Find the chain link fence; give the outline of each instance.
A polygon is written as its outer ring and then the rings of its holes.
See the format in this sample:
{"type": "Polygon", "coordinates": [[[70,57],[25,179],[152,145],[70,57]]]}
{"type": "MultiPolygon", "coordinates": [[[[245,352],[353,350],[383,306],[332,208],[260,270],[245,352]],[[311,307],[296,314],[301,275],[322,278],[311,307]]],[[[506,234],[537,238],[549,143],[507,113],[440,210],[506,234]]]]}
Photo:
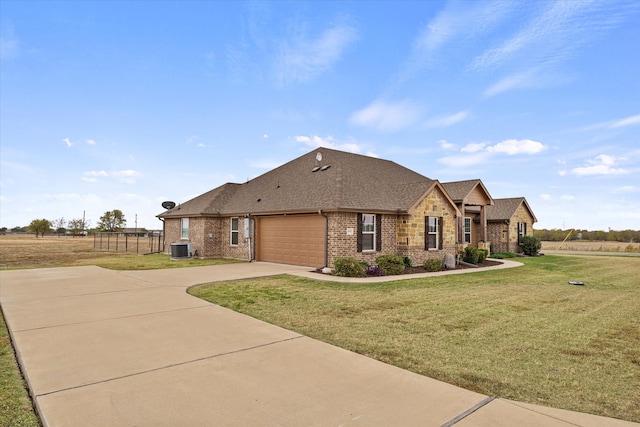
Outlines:
{"type": "Polygon", "coordinates": [[[161,232],[137,233],[133,232],[96,232],[94,235],[94,250],[118,252],[126,252],[148,254],[164,252],[164,240],[161,232]]]}

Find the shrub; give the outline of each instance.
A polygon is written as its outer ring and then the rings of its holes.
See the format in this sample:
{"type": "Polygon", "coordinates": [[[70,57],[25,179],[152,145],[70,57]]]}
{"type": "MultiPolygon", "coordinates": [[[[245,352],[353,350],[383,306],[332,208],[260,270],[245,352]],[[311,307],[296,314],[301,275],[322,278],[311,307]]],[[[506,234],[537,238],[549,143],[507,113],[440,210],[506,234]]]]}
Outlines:
{"type": "Polygon", "coordinates": [[[406,268],[410,268],[412,267],[412,263],[411,259],[407,256],[403,256],[403,261],[404,265],[406,268]]]}
{"type": "Polygon", "coordinates": [[[480,263],[484,262],[486,258],[487,258],[489,253],[487,249],[478,249],[478,263],[480,263]]]}
{"type": "Polygon", "coordinates": [[[354,258],[350,257],[338,257],[334,262],[334,274],[338,276],[345,277],[365,277],[365,269],[359,261],[354,258]]]}
{"type": "Polygon", "coordinates": [[[464,249],[463,254],[463,261],[467,263],[473,264],[477,264],[478,263],[479,255],[478,247],[468,246],[464,249]]]}
{"type": "Polygon", "coordinates": [[[530,235],[526,235],[521,238],[519,245],[522,249],[524,254],[530,256],[536,256],[541,248],[541,240],[538,238],[530,235]]]}
{"type": "Polygon", "coordinates": [[[384,274],[382,270],[377,266],[370,266],[366,269],[365,274],[368,276],[384,276],[384,274]]]}
{"type": "Polygon", "coordinates": [[[403,257],[399,255],[387,254],[388,255],[383,255],[376,258],[376,263],[385,275],[395,275],[400,274],[404,271],[405,265],[403,259],[403,257]]]}
{"type": "Polygon", "coordinates": [[[424,261],[423,266],[427,271],[434,272],[442,270],[443,264],[442,260],[434,258],[432,258],[424,261]]]}

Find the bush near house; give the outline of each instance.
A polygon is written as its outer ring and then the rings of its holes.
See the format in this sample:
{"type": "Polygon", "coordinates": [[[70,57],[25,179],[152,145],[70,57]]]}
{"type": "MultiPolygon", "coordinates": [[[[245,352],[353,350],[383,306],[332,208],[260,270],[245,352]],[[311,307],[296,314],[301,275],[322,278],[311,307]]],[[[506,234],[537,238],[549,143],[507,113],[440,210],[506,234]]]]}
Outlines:
{"type": "Polygon", "coordinates": [[[365,277],[365,267],[359,261],[354,258],[350,257],[338,257],[334,262],[334,273],[336,276],[347,277],[365,277]]]}
{"type": "Polygon", "coordinates": [[[530,256],[536,256],[540,250],[542,245],[540,239],[536,237],[530,235],[526,235],[521,238],[519,245],[522,249],[524,254],[530,256]]]}
{"type": "Polygon", "coordinates": [[[464,248],[462,256],[462,260],[467,263],[474,264],[478,264],[480,255],[477,247],[470,246],[466,246],[468,247],[464,248]]]}
{"type": "Polygon", "coordinates": [[[400,274],[404,271],[405,267],[405,263],[402,256],[390,254],[386,254],[376,258],[376,262],[377,266],[381,269],[384,275],[396,275],[400,274]]]}
{"type": "Polygon", "coordinates": [[[427,259],[423,264],[423,268],[430,272],[434,272],[442,270],[443,264],[442,259],[432,258],[431,259],[427,259]]]}
{"type": "Polygon", "coordinates": [[[497,259],[516,258],[517,256],[517,254],[513,252],[500,252],[491,255],[492,258],[497,259]]]}

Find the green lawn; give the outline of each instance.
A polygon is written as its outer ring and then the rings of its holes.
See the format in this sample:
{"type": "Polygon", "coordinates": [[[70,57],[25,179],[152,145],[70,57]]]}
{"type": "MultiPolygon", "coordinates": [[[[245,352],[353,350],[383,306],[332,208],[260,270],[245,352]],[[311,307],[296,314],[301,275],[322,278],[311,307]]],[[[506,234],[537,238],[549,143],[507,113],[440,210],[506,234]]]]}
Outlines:
{"type": "Polygon", "coordinates": [[[7,427],[27,426],[32,427],[40,426],[39,420],[35,413],[23,379],[18,367],[8,333],[4,318],[0,311],[0,426],[7,427]]]}
{"type": "Polygon", "coordinates": [[[297,332],[421,374],[493,396],[640,422],[640,258],[558,255],[524,259],[525,266],[519,268],[373,284],[345,284],[285,276],[220,283],[191,288],[193,295],[297,332]],[[585,286],[571,286],[567,281],[583,281],[585,286]]]}

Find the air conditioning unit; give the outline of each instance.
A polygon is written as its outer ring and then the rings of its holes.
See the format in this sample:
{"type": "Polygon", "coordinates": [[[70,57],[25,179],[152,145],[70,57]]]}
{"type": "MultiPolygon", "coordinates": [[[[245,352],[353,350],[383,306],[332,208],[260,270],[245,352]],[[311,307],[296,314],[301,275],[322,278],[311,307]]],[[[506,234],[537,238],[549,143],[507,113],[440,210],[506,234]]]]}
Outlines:
{"type": "Polygon", "coordinates": [[[179,243],[171,243],[171,258],[176,260],[190,258],[193,256],[193,248],[192,243],[179,243]]]}

